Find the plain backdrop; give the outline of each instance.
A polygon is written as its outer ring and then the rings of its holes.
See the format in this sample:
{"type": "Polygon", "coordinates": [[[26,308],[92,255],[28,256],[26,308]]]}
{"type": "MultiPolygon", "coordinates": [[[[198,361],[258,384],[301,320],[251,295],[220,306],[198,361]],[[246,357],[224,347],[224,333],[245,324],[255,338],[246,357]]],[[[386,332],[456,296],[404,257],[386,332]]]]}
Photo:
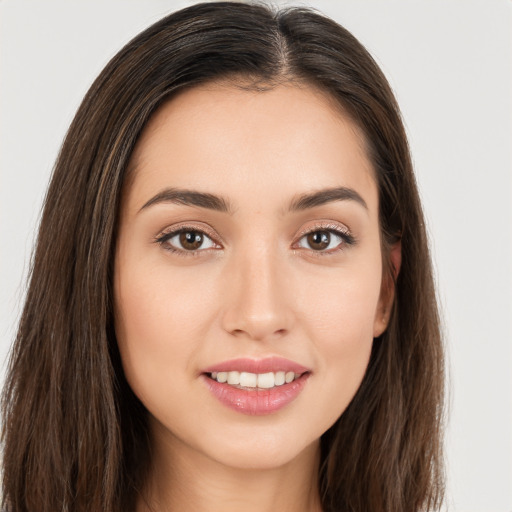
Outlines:
{"type": "MultiPolygon", "coordinates": [[[[512,88],[512,0],[332,0],[301,1],[320,10],[351,30],[373,54],[394,87],[406,123],[432,243],[447,344],[449,380],[449,421],[447,429],[448,509],[457,512],[512,512],[512,88]]],[[[32,245],[46,186],[61,142],[74,113],[91,82],[117,50],[142,29],[169,12],[193,3],[189,1],[141,0],[61,1],[0,0],[0,361],[6,360],[23,299],[32,245]]]]}

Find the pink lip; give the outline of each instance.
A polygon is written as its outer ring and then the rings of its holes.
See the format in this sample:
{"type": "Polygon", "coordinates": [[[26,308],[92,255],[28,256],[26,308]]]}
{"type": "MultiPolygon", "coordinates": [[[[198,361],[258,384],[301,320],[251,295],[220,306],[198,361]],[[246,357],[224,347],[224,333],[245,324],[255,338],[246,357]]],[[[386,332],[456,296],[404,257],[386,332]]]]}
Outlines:
{"type": "Polygon", "coordinates": [[[310,371],[301,365],[283,358],[272,357],[261,360],[237,359],[228,361],[214,365],[205,369],[202,378],[210,391],[221,403],[238,412],[249,415],[265,415],[278,411],[294,400],[300,393],[304,387],[310,375],[310,371]],[[262,373],[282,371],[288,372],[292,371],[302,375],[290,383],[268,389],[240,389],[225,383],[220,383],[205,374],[221,371],[243,371],[253,373],[262,373]]]}
{"type": "Polygon", "coordinates": [[[226,371],[224,372],[235,371],[241,371],[253,373],[262,373],[282,371],[288,372],[291,371],[298,374],[302,374],[311,370],[299,364],[284,358],[278,357],[271,357],[258,360],[243,358],[235,359],[219,363],[204,369],[202,373],[208,373],[226,371]]]}

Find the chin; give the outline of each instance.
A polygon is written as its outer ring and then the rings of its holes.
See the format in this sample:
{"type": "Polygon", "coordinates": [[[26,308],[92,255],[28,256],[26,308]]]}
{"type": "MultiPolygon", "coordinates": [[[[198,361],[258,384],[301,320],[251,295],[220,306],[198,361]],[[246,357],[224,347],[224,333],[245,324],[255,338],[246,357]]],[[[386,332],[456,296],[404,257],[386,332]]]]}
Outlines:
{"type": "Polygon", "coordinates": [[[310,459],[320,448],[320,437],[290,435],[289,430],[282,432],[262,428],[252,430],[239,438],[232,436],[227,436],[222,440],[217,439],[205,440],[204,445],[204,452],[208,454],[210,458],[225,466],[243,470],[269,470],[279,468],[305,457],[310,459]]]}

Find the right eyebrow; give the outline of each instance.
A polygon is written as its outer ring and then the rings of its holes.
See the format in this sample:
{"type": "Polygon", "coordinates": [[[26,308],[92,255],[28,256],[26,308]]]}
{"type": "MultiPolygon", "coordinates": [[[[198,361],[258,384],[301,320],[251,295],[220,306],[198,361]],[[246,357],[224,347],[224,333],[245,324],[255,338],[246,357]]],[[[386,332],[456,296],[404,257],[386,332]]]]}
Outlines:
{"type": "Polygon", "coordinates": [[[354,201],[364,208],[366,210],[368,210],[368,206],[360,194],[352,188],[344,187],[334,187],[320,190],[312,193],[301,195],[293,199],[289,207],[290,211],[301,211],[337,201],[354,201]]]}
{"type": "Polygon", "coordinates": [[[208,193],[185,189],[173,188],[166,188],[158,193],[150,199],[141,207],[140,211],[156,204],[165,203],[171,203],[189,206],[194,206],[232,214],[233,210],[230,205],[228,200],[220,196],[208,193]]]}

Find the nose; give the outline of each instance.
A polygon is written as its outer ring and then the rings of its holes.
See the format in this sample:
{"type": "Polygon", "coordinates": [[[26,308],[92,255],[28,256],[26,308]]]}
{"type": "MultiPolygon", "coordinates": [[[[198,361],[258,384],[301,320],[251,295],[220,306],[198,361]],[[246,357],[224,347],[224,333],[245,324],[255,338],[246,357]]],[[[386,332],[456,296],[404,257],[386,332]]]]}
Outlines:
{"type": "Polygon", "coordinates": [[[223,328],[228,332],[236,337],[262,341],[270,341],[278,339],[286,335],[290,330],[294,321],[293,308],[290,301],[291,291],[286,283],[287,279],[284,262],[280,260],[270,248],[261,248],[249,255],[242,255],[234,261],[226,270],[227,275],[225,291],[226,306],[223,312],[223,328]]]}

